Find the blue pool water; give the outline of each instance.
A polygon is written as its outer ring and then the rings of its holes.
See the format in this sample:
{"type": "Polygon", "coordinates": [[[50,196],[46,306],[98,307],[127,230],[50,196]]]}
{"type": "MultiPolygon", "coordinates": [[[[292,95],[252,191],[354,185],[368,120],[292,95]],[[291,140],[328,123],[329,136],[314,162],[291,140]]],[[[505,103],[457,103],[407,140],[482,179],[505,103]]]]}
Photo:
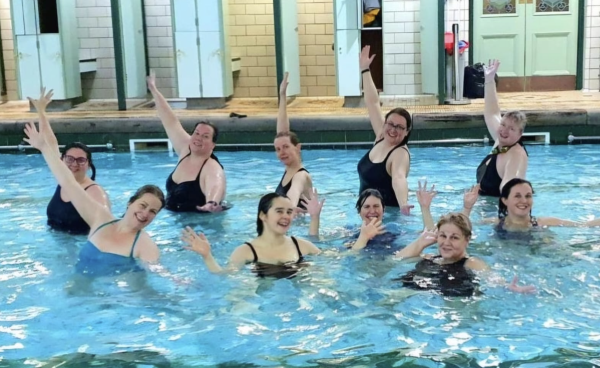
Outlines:
{"type": "MultiPolygon", "coordinates": [[[[233,209],[218,215],[160,213],[148,230],[162,249],[161,263],[170,275],[149,274],[144,280],[127,276],[99,279],[86,286],[73,276],[77,253],[85,238],[47,231],[45,209],[56,185],[39,154],[0,155],[0,367],[34,366],[46,361],[76,367],[92,364],[111,367],[140,366],[212,366],[228,363],[232,366],[399,366],[403,363],[415,367],[495,366],[503,362],[508,366],[540,367],[570,362],[586,367],[600,364],[600,229],[550,229],[535,235],[532,246],[517,240],[499,240],[481,218],[495,215],[495,201],[481,200],[474,211],[475,237],[468,252],[483,259],[506,279],[517,273],[524,282],[539,287],[537,295],[519,295],[497,287],[485,287],[483,296],[468,299],[444,298],[435,294],[409,292],[390,280],[412,269],[414,265],[390,260],[391,249],[352,255],[343,249],[345,228],[360,221],[354,209],[358,187],[356,164],[366,150],[308,150],[302,154],[319,192],[328,199],[322,214],[322,241],[317,244],[325,254],[310,259],[311,267],[294,280],[258,280],[247,270],[230,276],[210,275],[197,255],[181,249],[179,230],[188,224],[205,232],[213,244],[214,254],[223,264],[235,246],[255,237],[256,204],[262,194],[275,189],[283,171],[272,152],[219,152],[228,177],[228,201],[234,204],[233,209]]],[[[530,146],[529,177],[536,191],[534,215],[584,220],[600,215],[600,146],[530,146]]],[[[490,147],[447,147],[439,148],[413,148],[409,186],[414,191],[417,181],[426,177],[440,192],[432,209],[435,217],[461,207],[463,190],[473,184],[475,168],[490,147]]],[[[166,153],[130,154],[122,153],[96,153],[94,158],[98,171],[97,179],[108,191],[116,214],[123,213],[127,198],[140,186],[151,182],[164,188],[164,181],[177,162],[166,153]]],[[[402,246],[413,240],[422,227],[416,199],[411,192],[410,201],[417,207],[408,218],[388,210],[385,221],[398,223],[404,232],[391,248],[402,246]]],[[[308,219],[298,219],[291,233],[302,237],[308,230],[308,219]]]]}

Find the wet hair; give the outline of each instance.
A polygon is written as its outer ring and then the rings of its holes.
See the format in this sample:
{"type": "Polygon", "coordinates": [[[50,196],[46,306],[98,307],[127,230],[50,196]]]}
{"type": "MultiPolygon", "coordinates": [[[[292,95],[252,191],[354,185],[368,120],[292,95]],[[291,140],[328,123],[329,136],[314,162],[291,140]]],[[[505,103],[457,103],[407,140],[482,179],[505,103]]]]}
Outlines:
{"type": "Polygon", "coordinates": [[[374,189],[365,189],[365,190],[361,192],[356,203],[356,210],[360,213],[361,209],[364,204],[365,201],[371,196],[378,198],[381,202],[382,207],[385,211],[385,205],[384,200],[382,195],[378,190],[374,189]]]}
{"type": "Polygon", "coordinates": [[[278,198],[288,198],[287,196],[277,193],[273,192],[265,195],[261,198],[258,205],[257,218],[256,222],[257,224],[257,232],[259,236],[263,234],[264,227],[263,221],[260,218],[260,214],[262,213],[266,214],[272,206],[274,200],[278,198]]]}
{"type": "Polygon", "coordinates": [[[519,111],[509,111],[504,114],[503,117],[504,118],[510,119],[515,122],[515,124],[519,126],[522,132],[523,131],[524,131],[526,126],[527,120],[526,116],[523,112],[519,111]]]}
{"type": "Polygon", "coordinates": [[[137,190],[133,196],[128,200],[128,206],[140,198],[145,194],[150,194],[155,196],[161,201],[161,205],[160,209],[164,208],[165,204],[165,197],[163,191],[158,187],[154,185],[144,185],[137,190]]]}
{"type": "Polygon", "coordinates": [[[301,143],[297,135],[297,134],[291,131],[285,131],[283,132],[279,132],[275,137],[275,139],[282,137],[289,137],[291,143],[295,146],[296,146],[301,143]]]}
{"type": "Polygon", "coordinates": [[[452,224],[458,227],[461,232],[466,238],[470,239],[472,234],[472,224],[468,216],[467,216],[462,213],[453,212],[445,215],[441,217],[436,226],[438,230],[445,224],[452,224]]]}
{"type": "Polygon", "coordinates": [[[206,120],[207,121],[201,121],[195,124],[194,129],[191,131],[194,132],[199,125],[205,125],[211,127],[213,130],[212,142],[215,143],[217,142],[219,134],[219,129],[212,123],[206,120]]]}
{"type": "Polygon", "coordinates": [[[80,142],[73,142],[71,143],[66,145],[63,150],[61,155],[61,159],[64,159],[66,155],[69,150],[74,148],[83,150],[86,154],[87,159],[90,167],[92,171],[91,180],[95,180],[96,174],[96,169],[93,163],[92,158],[92,153],[90,149],[84,144],[80,142]]]}
{"type": "Polygon", "coordinates": [[[408,143],[412,129],[412,118],[410,114],[406,109],[402,108],[397,108],[390,110],[385,116],[384,123],[387,123],[388,118],[393,114],[396,114],[402,117],[406,120],[407,125],[406,130],[407,128],[407,134],[400,144],[401,145],[405,145],[408,143]]]}
{"type": "Polygon", "coordinates": [[[520,184],[526,184],[530,186],[532,190],[532,193],[534,193],[533,188],[531,182],[524,179],[518,178],[514,178],[510,180],[503,186],[499,200],[498,218],[503,219],[508,215],[508,211],[507,207],[502,200],[503,198],[507,200],[513,187],[520,184]]]}

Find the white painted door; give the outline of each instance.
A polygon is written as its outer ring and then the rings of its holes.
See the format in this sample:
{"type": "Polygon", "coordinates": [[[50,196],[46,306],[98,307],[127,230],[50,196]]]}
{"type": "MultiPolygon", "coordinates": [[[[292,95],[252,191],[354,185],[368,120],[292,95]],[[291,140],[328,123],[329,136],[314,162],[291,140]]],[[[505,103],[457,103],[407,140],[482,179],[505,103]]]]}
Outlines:
{"type": "Polygon", "coordinates": [[[65,84],[65,79],[62,58],[61,40],[59,34],[42,34],[38,36],[39,42],[39,55],[41,74],[42,78],[41,79],[42,85],[48,89],[54,89],[54,99],[56,100],[67,99],[65,84]]]}
{"type": "Polygon", "coordinates": [[[199,49],[197,31],[191,32],[175,32],[175,50],[177,71],[178,89],[178,96],[184,98],[197,98],[202,97],[200,87],[201,84],[199,62],[199,49]]]}
{"type": "Polygon", "coordinates": [[[439,40],[438,23],[438,9],[437,4],[431,4],[431,0],[421,0],[420,13],[420,28],[421,50],[422,89],[423,93],[437,95],[439,91],[438,87],[439,81],[438,58],[438,44],[439,40]]]}
{"type": "Polygon", "coordinates": [[[209,98],[225,97],[224,80],[224,54],[222,50],[221,40],[221,36],[220,32],[200,32],[200,79],[202,82],[202,98],[209,98]]]}
{"type": "Polygon", "coordinates": [[[301,89],[300,80],[300,71],[299,48],[298,29],[297,4],[297,0],[281,0],[280,5],[281,9],[280,20],[281,27],[283,63],[284,71],[289,73],[289,84],[287,90],[287,96],[292,96],[300,94],[301,89]]]}
{"type": "Polygon", "coordinates": [[[20,92],[19,90],[21,100],[30,97],[35,97],[39,96],[41,85],[41,79],[39,59],[37,44],[37,36],[33,35],[17,35],[16,39],[17,63],[20,92]]]}
{"type": "Polygon", "coordinates": [[[146,83],[145,79],[146,69],[142,14],[142,0],[128,0],[119,2],[120,7],[123,51],[125,68],[126,98],[141,97],[146,95],[146,83]]]}
{"type": "MultiPolygon", "coordinates": [[[[222,11],[221,0],[197,0],[198,12],[198,28],[200,32],[218,32],[221,30],[222,16],[222,11]]],[[[295,1],[293,0],[286,0],[289,1],[295,1]]]]}
{"type": "Polygon", "coordinates": [[[359,22],[359,9],[362,16],[362,8],[359,8],[358,0],[334,0],[334,24],[335,28],[334,43],[334,48],[336,68],[337,90],[339,96],[361,96],[361,79],[359,62],[359,58],[361,46],[360,29],[362,22],[359,22]]]}
{"type": "Polygon", "coordinates": [[[176,0],[172,2],[172,10],[174,22],[173,21],[174,27],[173,32],[188,32],[197,31],[197,20],[196,5],[195,0],[176,0]]]}

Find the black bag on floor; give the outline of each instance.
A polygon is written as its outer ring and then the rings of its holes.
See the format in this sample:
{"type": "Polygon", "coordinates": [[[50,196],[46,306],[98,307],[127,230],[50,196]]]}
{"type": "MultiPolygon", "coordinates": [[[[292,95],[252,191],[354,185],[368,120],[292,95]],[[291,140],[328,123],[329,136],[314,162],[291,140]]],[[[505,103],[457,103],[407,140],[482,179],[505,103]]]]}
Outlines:
{"type": "MultiPolygon", "coordinates": [[[[464,73],[464,84],[463,97],[471,99],[484,98],[485,79],[484,68],[484,63],[477,63],[472,66],[466,66],[464,73]]],[[[495,76],[496,86],[498,83],[498,75],[495,76]]]]}

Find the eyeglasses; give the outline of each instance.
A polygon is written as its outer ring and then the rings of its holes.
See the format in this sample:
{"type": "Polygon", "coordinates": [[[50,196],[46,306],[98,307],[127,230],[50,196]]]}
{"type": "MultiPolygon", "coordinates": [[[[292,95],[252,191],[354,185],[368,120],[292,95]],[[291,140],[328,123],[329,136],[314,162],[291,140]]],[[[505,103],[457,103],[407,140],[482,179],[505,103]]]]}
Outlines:
{"type": "Polygon", "coordinates": [[[72,164],[76,163],[79,165],[83,165],[87,163],[88,161],[89,160],[85,157],[76,157],[78,158],[68,155],[66,155],[64,159],[67,164],[72,164]]]}
{"type": "Polygon", "coordinates": [[[393,129],[397,131],[406,131],[407,129],[407,128],[401,125],[396,125],[389,122],[384,123],[391,129],[393,129]]]}

